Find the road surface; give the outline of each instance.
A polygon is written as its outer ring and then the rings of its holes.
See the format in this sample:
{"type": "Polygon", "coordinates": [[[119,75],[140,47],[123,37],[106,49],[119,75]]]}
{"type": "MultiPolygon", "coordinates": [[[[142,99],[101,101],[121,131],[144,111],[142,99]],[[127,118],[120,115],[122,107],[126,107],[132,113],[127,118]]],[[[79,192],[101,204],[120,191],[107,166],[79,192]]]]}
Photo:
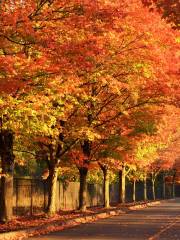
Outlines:
{"type": "Polygon", "coordinates": [[[132,211],[126,214],[121,215],[106,219],[101,220],[88,224],[83,224],[79,226],[59,232],[52,233],[48,235],[28,238],[28,240],[78,240],[140,240],[144,239],[149,240],[155,240],[159,239],[166,240],[180,240],[180,198],[175,200],[170,200],[159,205],[146,208],[147,209],[132,211]]]}

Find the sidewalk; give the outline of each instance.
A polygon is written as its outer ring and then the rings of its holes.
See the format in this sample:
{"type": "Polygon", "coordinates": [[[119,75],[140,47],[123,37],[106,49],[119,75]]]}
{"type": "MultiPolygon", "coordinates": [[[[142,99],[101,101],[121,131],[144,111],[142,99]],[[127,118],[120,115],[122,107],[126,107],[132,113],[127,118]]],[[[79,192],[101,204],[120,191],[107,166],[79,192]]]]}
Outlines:
{"type": "Polygon", "coordinates": [[[120,204],[116,206],[112,207],[108,209],[97,207],[89,208],[86,212],[72,211],[62,211],[57,214],[53,217],[47,218],[45,214],[39,215],[35,215],[31,217],[22,217],[16,218],[10,222],[6,224],[0,224],[0,240],[18,240],[32,236],[44,234],[55,231],[59,231],[79,225],[84,223],[88,223],[96,221],[96,220],[127,213],[128,211],[141,209],[146,207],[158,204],[165,200],[159,201],[137,202],[136,203],[120,204]]]}

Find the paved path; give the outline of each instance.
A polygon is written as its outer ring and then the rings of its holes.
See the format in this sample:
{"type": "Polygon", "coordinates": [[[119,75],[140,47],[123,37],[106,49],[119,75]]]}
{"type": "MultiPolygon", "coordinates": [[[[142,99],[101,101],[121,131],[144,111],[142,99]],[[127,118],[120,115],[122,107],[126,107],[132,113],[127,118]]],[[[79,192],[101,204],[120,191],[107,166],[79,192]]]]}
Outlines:
{"type": "Polygon", "coordinates": [[[37,240],[41,239],[42,240],[140,240],[144,239],[149,240],[155,240],[159,239],[166,240],[180,240],[180,199],[176,199],[165,202],[160,205],[149,207],[145,209],[141,210],[132,211],[127,214],[125,214],[107,219],[97,221],[93,223],[89,224],[83,224],[79,226],[59,232],[48,234],[50,235],[36,237],[27,239],[37,240]]]}

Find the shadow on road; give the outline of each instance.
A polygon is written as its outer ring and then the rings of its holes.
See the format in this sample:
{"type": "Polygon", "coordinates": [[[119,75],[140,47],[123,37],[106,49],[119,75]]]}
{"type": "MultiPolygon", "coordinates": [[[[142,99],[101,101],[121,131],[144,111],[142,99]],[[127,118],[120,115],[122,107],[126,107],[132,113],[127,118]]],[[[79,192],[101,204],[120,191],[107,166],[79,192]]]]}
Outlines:
{"type": "Polygon", "coordinates": [[[80,226],[59,232],[52,233],[48,235],[30,239],[36,240],[40,239],[47,240],[91,240],[95,239],[100,240],[143,240],[141,239],[154,240],[158,239],[167,240],[180,240],[180,199],[173,200],[165,202],[160,205],[151,207],[141,210],[132,211],[127,214],[125,214],[107,219],[102,220],[89,224],[84,224],[80,226]]]}

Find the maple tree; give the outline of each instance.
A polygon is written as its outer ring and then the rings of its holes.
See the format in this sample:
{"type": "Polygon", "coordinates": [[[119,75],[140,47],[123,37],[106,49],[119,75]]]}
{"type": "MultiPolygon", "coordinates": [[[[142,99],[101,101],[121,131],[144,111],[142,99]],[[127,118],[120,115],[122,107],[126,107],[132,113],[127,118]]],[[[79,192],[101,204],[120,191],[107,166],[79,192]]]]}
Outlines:
{"type": "MultiPolygon", "coordinates": [[[[177,33],[163,22],[157,13],[151,13],[143,7],[140,1],[127,0],[110,2],[98,1],[91,2],[74,0],[70,1],[35,1],[31,0],[26,2],[16,1],[2,2],[0,20],[0,26],[1,32],[0,36],[1,50],[0,58],[1,66],[0,71],[1,91],[3,102],[0,107],[4,120],[16,134],[24,131],[25,138],[29,137],[29,141],[35,145],[34,153],[43,156],[49,167],[49,178],[50,182],[48,212],[52,215],[55,211],[55,193],[58,168],[65,155],[75,146],[81,158],[81,165],[77,161],[80,177],[80,210],[86,210],[85,200],[86,182],[87,173],[94,156],[93,147],[97,142],[101,142],[107,135],[121,127],[123,120],[123,116],[129,114],[142,106],[170,102],[178,103],[178,83],[177,76],[178,72],[177,33]],[[108,128],[108,134],[104,133],[108,128]],[[7,94],[11,96],[10,100],[7,94]]],[[[123,157],[128,153],[124,152],[123,157]]]]}
{"type": "Polygon", "coordinates": [[[180,4],[178,0],[173,0],[169,1],[165,0],[142,0],[144,4],[150,7],[150,8],[152,12],[153,8],[157,8],[160,13],[161,13],[163,18],[164,18],[173,24],[173,27],[175,27],[179,29],[180,25],[180,19],[179,14],[180,4]]]}
{"type": "MultiPolygon", "coordinates": [[[[138,97],[138,93],[136,92],[139,86],[136,86],[136,90],[134,89],[133,88],[132,92],[128,91],[122,94],[117,95],[112,92],[113,93],[110,92],[111,88],[109,89],[108,83],[106,80],[107,86],[102,93],[104,93],[108,96],[109,95],[109,103],[108,101],[108,97],[106,101],[105,99],[105,105],[102,105],[103,109],[101,108],[100,107],[101,113],[101,115],[98,111],[97,106],[95,103],[95,99],[99,104],[99,106],[101,106],[100,104],[105,95],[101,94],[97,94],[97,89],[101,90],[100,85],[100,81],[98,81],[98,89],[96,86],[96,82],[93,82],[93,84],[89,83],[86,82],[85,88],[86,90],[86,96],[89,90],[90,92],[90,96],[87,100],[87,111],[86,109],[87,115],[87,126],[88,126],[94,129],[96,133],[97,131],[101,134],[102,130],[99,130],[105,126],[108,127],[120,116],[128,110],[128,112],[131,108],[135,108],[142,104],[148,103],[148,101],[144,100],[144,102],[140,103],[140,98],[138,104],[133,106],[130,104],[133,104],[131,92],[135,98],[135,93],[137,98],[138,97]],[[125,100],[124,104],[119,104],[123,107],[120,110],[118,104],[119,100],[122,103],[122,96],[123,96],[125,100]],[[94,124],[93,121],[99,122],[98,124],[94,124]],[[105,92],[107,87],[107,94],[106,92],[105,92]],[[130,96],[127,95],[130,93],[130,96]],[[106,103],[107,100],[107,105],[106,103]]],[[[82,149],[84,154],[87,155],[85,159],[85,160],[87,164],[87,158],[90,158],[90,152],[92,143],[91,142],[86,140],[82,145],[82,149]]],[[[87,169],[86,167],[81,170],[83,170],[85,175],[87,174],[87,169]]],[[[128,75],[132,75],[127,73],[125,78],[123,79],[128,79],[128,75]]],[[[140,91],[148,96],[147,92],[146,92],[139,90],[140,91]]],[[[112,86],[112,82],[114,79],[113,77],[111,80],[111,84],[112,86]]],[[[123,85],[123,88],[126,88],[127,85],[123,85]]],[[[85,130],[88,132],[92,132],[92,130],[89,131],[85,130]]],[[[131,53],[131,57],[133,55],[132,51],[131,53]]],[[[161,87],[161,91],[163,89],[162,85],[161,87]]],[[[130,59],[129,55],[127,59],[130,59]]],[[[140,70],[141,72],[141,64],[140,66],[140,70]]],[[[145,96],[141,96],[142,98],[145,96]]],[[[151,100],[154,98],[150,98],[151,100]]],[[[133,74],[135,74],[134,71],[133,74]]]]}
{"type": "MultiPolygon", "coordinates": [[[[138,142],[145,138],[146,135],[153,135],[156,131],[154,120],[154,116],[150,113],[150,109],[144,108],[142,113],[142,109],[121,118],[121,120],[114,122],[114,126],[116,126],[116,133],[113,129],[113,134],[107,131],[106,132],[106,138],[99,141],[99,146],[97,140],[95,144],[97,153],[96,159],[98,160],[98,163],[103,171],[104,179],[104,186],[107,185],[106,189],[106,193],[104,192],[105,203],[109,206],[108,180],[108,176],[109,170],[117,171],[119,168],[119,185],[120,197],[119,201],[124,203],[125,201],[126,179],[127,177],[134,180],[134,193],[133,195],[135,200],[135,181],[141,179],[146,178],[146,174],[144,172],[145,169],[143,167],[137,171],[139,165],[144,166],[142,162],[136,161],[135,157],[133,152],[136,150],[138,142]],[[118,126],[121,126],[121,129],[119,130],[118,126]]],[[[145,199],[147,199],[146,192],[146,185],[145,186],[145,199]]],[[[144,184],[146,184],[146,180],[145,179],[144,184]]],[[[160,118],[158,116],[158,121],[160,118]]],[[[105,133],[103,136],[105,137],[105,133]]]]}
{"type": "Polygon", "coordinates": [[[160,153],[160,157],[165,161],[167,166],[170,167],[170,170],[166,172],[166,173],[164,176],[164,184],[167,183],[171,183],[172,185],[172,197],[175,197],[175,188],[176,180],[178,183],[179,175],[179,170],[180,172],[179,163],[179,129],[177,132],[172,135],[168,145],[167,145],[165,149],[163,149],[160,153]]]}
{"type": "Polygon", "coordinates": [[[144,181],[144,199],[147,200],[147,188],[146,184],[147,172],[147,168],[148,164],[147,159],[143,159],[141,156],[141,146],[139,150],[139,146],[143,140],[144,141],[154,135],[157,131],[156,124],[160,119],[159,110],[158,112],[159,107],[149,106],[144,106],[133,111],[127,115],[123,116],[120,121],[117,121],[117,125],[121,126],[120,137],[121,140],[118,144],[118,140],[114,145],[114,149],[119,155],[118,157],[120,162],[116,164],[116,168],[119,168],[119,174],[120,196],[120,202],[125,202],[126,183],[126,178],[129,178],[133,180],[134,188],[134,193],[133,195],[135,200],[135,189],[136,181],[140,179],[144,181]]]}
{"type": "MultiPolygon", "coordinates": [[[[74,81],[74,77],[71,71],[75,68],[80,67],[72,64],[72,59],[66,57],[71,50],[71,43],[73,34],[70,31],[70,35],[59,37],[59,31],[63,32],[63,27],[69,25],[76,30],[78,22],[81,26],[81,19],[78,21],[79,15],[84,15],[83,14],[74,1],[64,6],[64,3],[58,3],[58,1],[54,1],[52,5],[47,1],[40,1],[34,4],[34,1],[29,1],[21,6],[17,0],[12,6],[11,2],[8,7],[5,3],[2,7],[3,11],[1,13],[3,33],[0,38],[3,40],[2,56],[3,54],[2,60],[10,66],[12,70],[8,69],[3,69],[5,72],[1,80],[3,88],[2,91],[11,92],[16,92],[22,89],[23,93],[26,86],[41,87],[43,91],[44,89],[43,85],[46,78],[53,75],[56,81],[53,87],[57,87],[60,99],[60,93],[65,92],[69,89],[69,85],[62,86],[64,82],[64,78],[67,78],[66,74],[70,72],[70,76],[74,81]],[[69,16],[64,21],[64,25],[58,25],[58,23],[54,24],[54,18],[58,17],[60,22],[65,17],[64,10],[69,16]],[[53,37],[49,35],[44,35],[45,32],[52,32],[52,28],[54,33],[53,37]],[[12,22],[10,21],[8,27],[6,24],[6,20],[11,16],[12,22]],[[54,60],[60,56],[62,57],[60,62],[54,60]],[[70,38],[69,44],[66,44],[66,38],[70,38]],[[42,27],[37,27],[44,23],[46,24],[42,27]],[[58,78],[55,78],[55,76],[58,70],[58,78]],[[62,81],[62,85],[59,87],[59,81],[62,81]],[[63,78],[61,73],[64,68],[63,78]],[[45,19],[47,15],[49,19],[45,19]],[[75,24],[67,24],[73,22],[75,24]],[[63,59],[63,54],[65,55],[64,60],[63,59]],[[16,64],[17,60],[20,64],[16,64]],[[51,8],[47,7],[50,4],[51,8]],[[25,28],[27,31],[23,32],[25,28]],[[13,71],[14,76],[11,75],[13,71]]],[[[79,43],[74,43],[74,48],[79,47],[84,48],[85,41],[89,42],[89,40],[83,40],[79,43]]],[[[46,133],[50,131],[51,125],[50,128],[45,124],[43,129],[46,133]]],[[[69,79],[68,85],[73,81],[69,79]]],[[[57,144],[59,148],[57,150],[58,152],[61,144],[57,144]]],[[[73,91],[72,85],[70,91],[73,91]]],[[[61,105],[58,102],[57,107],[61,105]]],[[[84,29],[84,25],[80,27],[84,29]]],[[[55,168],[56,164],[55,164],[52,168],[55,168]]]]}
{"type": "Polygon", "coordinates": [[[165,174],[174,174],[173,166],[176,159],[179,153],[178,153],[177,149],[170,149],[173,145],[174,140],[179,138],[179,108],[171,106],[165,106],[161,112],[161,117],[158,121],[156,125],[156,133],[151,136],[146,137],[140,144],[137,150],[137,154],[136,157],[140,160],[144,161],[140,161],[143,169],[151,175],[152,185],[152,190],[154,200],[155,198],[155,182],[157,177],[159,173],[163,173],[164,182],[163,185],[163,194],[165,198],[165,174]],[[171,113],[173,109],[173,114],[171,113]]]}
{"type": "Polygon", "coordinates": [[[13,178],[14,159],[13,148],[13,133],[8,130],[2,130],[1,128],[0,135],[0,150],[1,164],[2,170],[1,185],[0,206],[0,221],[3,222],[12,218],[13,213],[12,209],[13,201],[12,194],[13,196],[13,184],[12,186],[13,178]]]}
{"type": "Polygon", "coordinates": [[[144,180],[145,176],[144,171],[145,173],[144,169],[140,168],[142,167],[137,165],[139,164],[134,162],[133,164],[134,165],[130,167],[130,171],[127,176],[130,181],[132,181],[133,188],[132,197],[134,203],[136,200],[136,186],[137,182],[144,181],[144,200],[145,202],[147,199],[147,186],[145,184],[146,182],[144,180]]]}
{"type": "Polygon", "coordinates": [[[95,143],[96,156],[95,157],[97,160],[99,166],[103,173],[103,189],[104,203],[104,207],[108,208],[110,205],[109,190],[110,176],[110,172],[114,172],[117,171],[117,167],[119,167],[121,159],[121,156],[117,150],[118,146],[119,147],[121,139],[119,135],[116,132],[116,135],[114,131],[113,135],[106,131],[106,138],[101,140],[98,146],[98,143],[95,143]]]}

